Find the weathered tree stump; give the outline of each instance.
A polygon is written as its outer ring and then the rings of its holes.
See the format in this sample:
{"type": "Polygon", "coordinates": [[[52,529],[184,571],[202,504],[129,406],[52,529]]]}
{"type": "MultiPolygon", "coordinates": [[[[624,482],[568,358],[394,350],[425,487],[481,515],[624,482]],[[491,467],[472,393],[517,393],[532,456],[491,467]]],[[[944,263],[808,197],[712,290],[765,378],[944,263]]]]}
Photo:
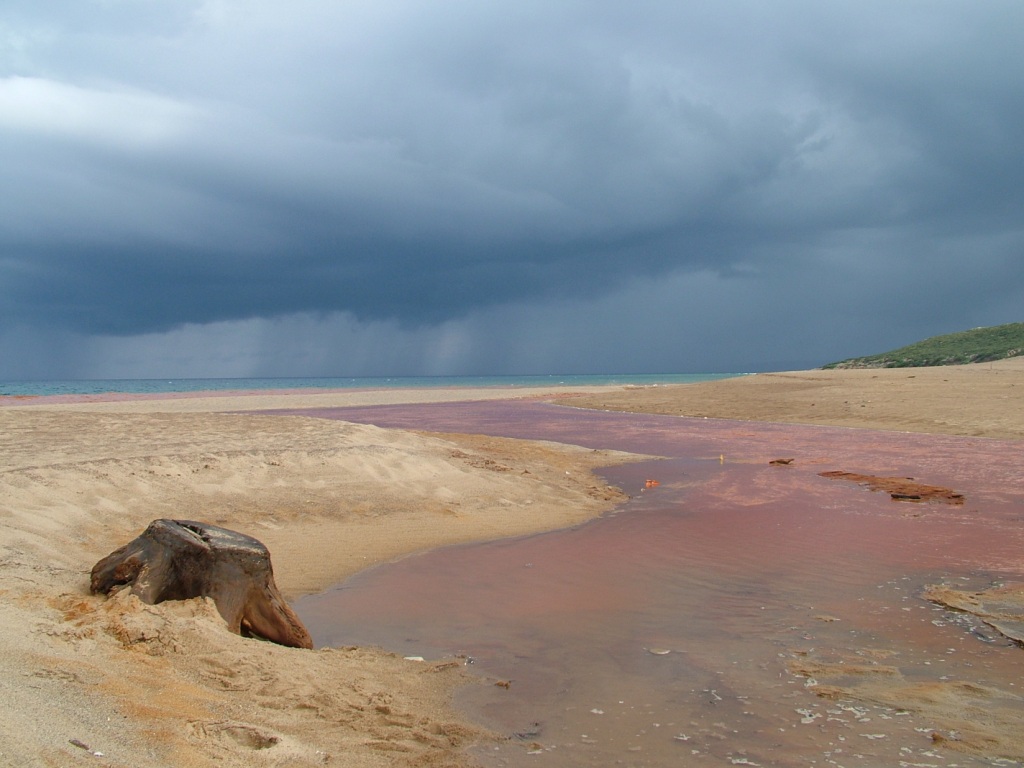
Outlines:
{"type": "Polygon", "coordinates": [[[274,581],[269,551],[260,541],[240,533],[205,523],[181,520],[159,519],[152,522],[140,536],[99,561],[91,571],[91,592],[107,594],[118,588],[130,585],[132,593],[148,604],[205,596],[213,599],[219,612],[234,633],[259,637],[289,647],[312,648],[312,641],[307,630],[282,597],[274,581]]]}

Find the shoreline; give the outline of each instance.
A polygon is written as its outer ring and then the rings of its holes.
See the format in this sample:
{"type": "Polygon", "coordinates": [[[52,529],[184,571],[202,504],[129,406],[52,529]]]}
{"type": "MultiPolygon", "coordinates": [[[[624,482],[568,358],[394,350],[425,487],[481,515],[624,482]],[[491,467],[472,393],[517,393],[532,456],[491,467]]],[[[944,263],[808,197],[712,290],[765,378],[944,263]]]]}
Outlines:
{"type": "Polygon", "coordinates": [[[370,565],[445,544],[494,539],[575,525],[614,507],[621,495],[591,474],[594,468],[637,459],[637,455],[499,437],[430,434],[304,417],[261,414],[260,410],[529,398],[628,410],[658,407],[693,416],[753,414],[749,427],[787,415],[811,424],[854,392],[870,392],[873,403],[895,402],[892,408],[865,408],[849,417],[877,430],[894,408],[892,428],[1003,437],[1024,436],[1024,359],[986,368],[778,373],[680,386],[360,391],[231,395],[212,393],[67,402],[6,403],[0,407],[0,562],[5,577],[0,592],[0,688],[10,702],[3,715],[11,743],[0,748],[0,764],[67,764],[83,753],[73,739],[105,754],[108,765],[249,766],[257,753],[297,765],[320,765],[330,753],[357,768],[388,764],[466,765],[465,746],[496,737],[462,721],[450,704],[454,687],[479,680],[449,662],[414,663],[372,648],[295,651],[230,635],[207,600],[146,606],[125,595],[110,599],[87,595],[88,571],[97,560],[135,536],[155,517],[201,519],[253,535],[269,546],[279,587],[288,599],[323,589],[370,565]]]}
{"type": "MultiPolygon", "coordinates": [[[[519,387],[499,385],[485,386],[452,385],[432,387],[387,387],[320,388],[316,387],[268,389],[215,389],[156,392],[131,392],[115,391],[91,393],[57,394],[52,395],[34,394],[0,395],[0,406],[33,405],[55,405],[87,403],[168,400],[199,398],[220,398],[298,396],[328,396],[388,392],[473,392],[477,390],[485,391],[516,392],[526,390],[564,390],[568,388],[575,390],[588,388],[554,387],[519,387]]],[[[605,386],[615,387],[620,385],[595,385],[594,389],[605,386]]]]}
{"type": "MultiPolygon", "coordinates": [[[[0,689],[6,696],[3,730],[17,736],[0,748],[0,764],[63,764],[73,761],[85,744],[112,765],[248,766],[257,753],[300,765],[322,765],[326,755],[345,756],[346,766],[378,766],[385,755],[442,766],[465,766],[464,746],[496,737],[463,721],[450,705],[453,690],[480,681],[450,662],[414,663],[376,649],[293,650],[232,635],[209,601],[195,600],[147,606],[125,593],[110,599],[88,595],[89,570],[99,559],[136,536],[155,518],[200,519],[254,536],[271,551],[276,581],[286,599],[321,591],[370,566],[446,544],[487,540],[576,525],[613,507],[622,494],[590,473],[592,468],[632,459],[627,454],[481,436],[434,436],[307,417],[259,414],[259,409],[353,402],[466,400],[466,392],[378,391],[337,395],[286,395],[125,400],[0,408],[0,569],[0,689]]],[[[508,398],[509,393],[477,390],[468,399],[508,398]]]]}
{"type": "Polygon", "coordinates": [[[54,409],[84,411],[103,411],[113,413],[148,412],[183,413],[248,412],[266,410],[289,410],[305,408],[507,399],[552,398],[627,389],[626,385],[596,385],[581,387],[553,386],[532,387],[501,387],[359,388],[326,390],[314,389],[250,390],[204,390],[164,393],[114,393],[75,395],[0,395],[0,412],[10,409],[54,409]],[[236,405],[224,405],[230,401],[237,401],[236,405]]]}

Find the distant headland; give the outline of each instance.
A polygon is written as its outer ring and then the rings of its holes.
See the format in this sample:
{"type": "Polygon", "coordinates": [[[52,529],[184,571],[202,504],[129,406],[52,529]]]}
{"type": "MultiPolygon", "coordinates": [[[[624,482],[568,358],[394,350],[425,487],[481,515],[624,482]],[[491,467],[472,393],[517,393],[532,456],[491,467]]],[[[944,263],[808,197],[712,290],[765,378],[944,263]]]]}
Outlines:
{"type": "Polygon", "coordinates": [[[1024,355],[1024,321],[989,327],[984,327],[932,337],[916,343],[883,353],[862,357],[852,358],[823,365],[824,369],[927,367],[987,362],[1024,355]]]}

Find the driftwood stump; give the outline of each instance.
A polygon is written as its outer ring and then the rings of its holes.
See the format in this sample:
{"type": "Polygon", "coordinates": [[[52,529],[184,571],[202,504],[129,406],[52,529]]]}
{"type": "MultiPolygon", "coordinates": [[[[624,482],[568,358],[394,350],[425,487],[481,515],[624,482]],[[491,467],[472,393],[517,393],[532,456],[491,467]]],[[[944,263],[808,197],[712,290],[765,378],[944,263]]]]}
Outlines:
{"type": "Polygon", "coordinates": [[[148,604],[206,596],[213,599],[219,612],[234,633],[259,637],[289,647],[312,648],[312,641],[306,629],[281,596],[274,581],[269,552],[261,542],[251,537],[206,523],[181,520],[157,519],[140,536],[98,562],[91,571],[91,592],[108,594],[117,588],[130,585],[131,592],[148,604]]]}

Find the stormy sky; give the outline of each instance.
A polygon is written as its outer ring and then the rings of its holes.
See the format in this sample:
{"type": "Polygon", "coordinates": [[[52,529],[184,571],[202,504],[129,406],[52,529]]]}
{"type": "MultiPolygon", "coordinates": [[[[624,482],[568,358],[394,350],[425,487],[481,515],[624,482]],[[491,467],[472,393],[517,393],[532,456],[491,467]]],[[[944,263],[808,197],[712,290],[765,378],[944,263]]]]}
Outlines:
{"type": "Polygon", "coordinates": [[[1021,2],[689,2],[417,0],[4,0],[0,16],[0,379],[222,376],[415,375],[604,372],[727,372],[809,367],[957,330],[1024,320],[1024,6],[1021,2]]]}

